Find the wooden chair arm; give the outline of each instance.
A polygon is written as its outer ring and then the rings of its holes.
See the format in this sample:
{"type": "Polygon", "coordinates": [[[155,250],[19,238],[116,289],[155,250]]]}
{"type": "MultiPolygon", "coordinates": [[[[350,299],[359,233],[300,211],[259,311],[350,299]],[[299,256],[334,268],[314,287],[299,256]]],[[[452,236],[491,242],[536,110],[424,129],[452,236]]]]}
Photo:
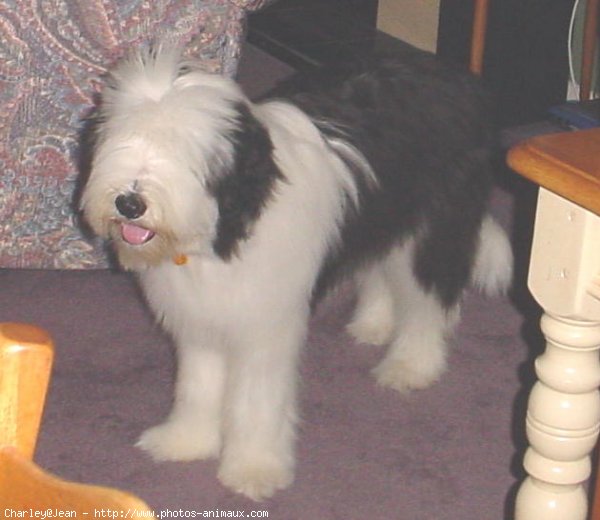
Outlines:
{"type": "Polygon", "coordinates": [[[0,511],[32,511],[41,512],[49,509],[66,513],[73,512],[79,517],[94,518],[96,510],[110,510],[120,518],[152,518],[152,512],[142,500],[128,493],[114,489],[68,482],[52,475],[39,468],[32,460],[41,420],[54,354],[53,342],[45,331],[35,326],[17,323],[0,323],[0,511]]]}
{"type": "Polygon", "coordinates": [[[102,509],[118,512],[118,518],[130,518],[134,520],[144,518],[152,518],[151,511],[145,502],[131,494],[111,488],[87,485],[65,481],[44,471],[33,462],[23,457],[15,448],[5,447],[0,450],[0,503],[2,510],[11,509],[17,511],[25,510],[44,511],[49,509],[66,512],[75,511],[78,518],[84,517],[94,518],[94,512],[102,509]]]}
{"type": "Polygon", "coordinates": [[[13,323],[0,323],[0,446],[13,446],[25,457],[32,460],[36,442],[45,400],[54,354],[53,344],[49,335],[43,330],[32,325],[13,323]]]}

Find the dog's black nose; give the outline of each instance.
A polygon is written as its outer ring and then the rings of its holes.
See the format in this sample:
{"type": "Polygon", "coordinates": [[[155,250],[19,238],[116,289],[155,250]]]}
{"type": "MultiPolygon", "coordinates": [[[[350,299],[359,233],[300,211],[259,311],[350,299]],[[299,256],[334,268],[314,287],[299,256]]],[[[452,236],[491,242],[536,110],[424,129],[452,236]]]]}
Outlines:
{"type": "Polygon", "coordinates": [[[127,194],[122,194],[116,197],[115,201],[115,205],[119,213],[123,216],[129,219],[136,219],[142,216],[145,212],[147,208],[143,199],[139,194],[131,192],[127,194]]]}

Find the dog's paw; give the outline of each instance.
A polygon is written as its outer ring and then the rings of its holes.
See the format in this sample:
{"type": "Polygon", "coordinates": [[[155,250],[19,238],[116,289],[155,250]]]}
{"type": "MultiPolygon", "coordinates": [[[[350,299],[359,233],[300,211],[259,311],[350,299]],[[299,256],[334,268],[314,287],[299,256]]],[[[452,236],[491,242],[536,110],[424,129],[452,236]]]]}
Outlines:
{"type": "Polygon", "coordinates": [[[195,428],[189,424],[175,421],[168,421],[157,426],[148,429],[141,435],[136,445],[148,453],[157,461],[184,461],[213,458],[219,456],[220,446],[220,437],[216,429],[210,431],[206,428],[195,428]]]}
{"type": "Polygon", "coordinates": [[[385,320],[378,320],[375,318],[363,317],[365,318],[356,319],[347,325],[346,330],[357,342],[366,344],[379,345],[384,345],[389,343],[392,337],[393,331],[393,324],[385,320]]]}
{"type": "Polygon", "coordinates": [[[272,455],[268,454],[262,460],[258,457],[254,457],[250,460],[246,460],[242,457],[232,460],[224,460],[219,469],[218,478],[222,484],[233,491],[244,495],[256,501],[260,501],[269,498],[277,491],[287,487],[293,482],[293,469],[274,459],[272,455]]]}
{"type": "Polygon", "coordinates": [[[413,390],[421,390],[429,387],[439,380],[445,368],[445,364],[439,365],[436,364],[419,366],[414,363],[410,363],[404,360],[384,360],[372,371],[377,381],[381,386],[393,389],[405,394],[413,390]]]}

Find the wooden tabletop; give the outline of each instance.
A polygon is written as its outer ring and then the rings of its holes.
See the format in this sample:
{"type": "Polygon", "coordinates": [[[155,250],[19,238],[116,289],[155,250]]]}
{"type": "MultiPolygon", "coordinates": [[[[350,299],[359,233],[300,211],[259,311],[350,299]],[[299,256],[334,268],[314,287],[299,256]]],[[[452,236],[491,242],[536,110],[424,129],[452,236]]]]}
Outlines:
{"type": "Polygon", "coordinates": [[[531,138],[517,145],[509,151],[507,160],[510,167],[520,174],[547,189],[595,213],[600,215],[600,128],[552,134],[531,138]]]}

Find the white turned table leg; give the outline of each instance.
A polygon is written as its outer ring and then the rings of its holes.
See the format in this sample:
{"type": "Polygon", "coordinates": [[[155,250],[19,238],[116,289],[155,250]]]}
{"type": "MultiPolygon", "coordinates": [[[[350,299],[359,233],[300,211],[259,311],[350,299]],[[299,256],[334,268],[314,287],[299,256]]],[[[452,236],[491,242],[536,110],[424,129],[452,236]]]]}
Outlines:
{"type": "Polygon", "coordinates": [[[600,217],[589,212],[541,188],[538,204],[529,279],[530,290],[545,312],[540,325],[547,341],[545,351],[535,362],[537,381],[530,393],[527,417],[527,435],[530,445],[525,455],[524,466],[529,476],[522,484],[517,497],[515,516],[516,520],[586,520],[588,501],[584,485],[591,473],[590,455],[596,443],[600,429],[600,360],[600,302],[595,285],[600,268],[600,217]]]}

